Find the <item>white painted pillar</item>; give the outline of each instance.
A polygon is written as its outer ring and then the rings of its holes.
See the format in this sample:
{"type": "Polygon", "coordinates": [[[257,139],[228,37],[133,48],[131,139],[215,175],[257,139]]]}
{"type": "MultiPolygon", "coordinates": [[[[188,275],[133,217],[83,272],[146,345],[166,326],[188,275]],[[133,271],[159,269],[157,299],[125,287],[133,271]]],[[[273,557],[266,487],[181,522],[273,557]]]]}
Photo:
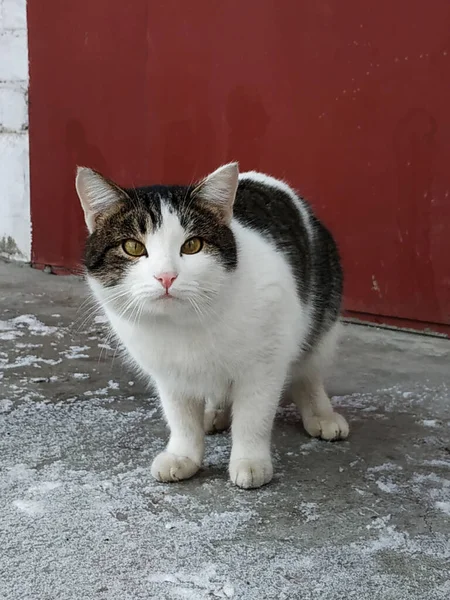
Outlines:
{"type": "Polygon", "coordinates": [[[0,255],[16,260],[31,261],[31,230],[30,207],[29,163],[28,108],[28,62],[26,0],[0,0],[0,255]]]}

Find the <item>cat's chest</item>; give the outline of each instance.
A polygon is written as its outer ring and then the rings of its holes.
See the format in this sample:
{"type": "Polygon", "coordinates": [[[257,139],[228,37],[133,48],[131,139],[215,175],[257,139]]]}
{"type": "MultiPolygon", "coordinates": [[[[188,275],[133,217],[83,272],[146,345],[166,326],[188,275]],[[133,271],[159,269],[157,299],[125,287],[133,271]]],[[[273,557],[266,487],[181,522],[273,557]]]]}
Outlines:
{"type": "Polygon", "coordinates": [[[129,353],[139,366],[154,377],[170,375],[184,378],[203,377],[213,375],[218,376],[220,370],[224,373],[228,371],[226,359],[221,345],[217,343],[217,338],[201,330],[182,331],[171,328],[157,327],[136,329],[132,330],[128,326],[119,327],[116,330],[129,353]]]}

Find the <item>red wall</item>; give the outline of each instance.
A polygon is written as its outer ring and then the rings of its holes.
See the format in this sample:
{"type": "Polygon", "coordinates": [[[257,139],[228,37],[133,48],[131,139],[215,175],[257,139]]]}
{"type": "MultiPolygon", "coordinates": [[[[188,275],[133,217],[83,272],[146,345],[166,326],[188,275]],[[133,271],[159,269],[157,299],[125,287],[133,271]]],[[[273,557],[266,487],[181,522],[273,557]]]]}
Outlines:
{"type": "Polygon", "coordinates": [[[86,164],[127,185],[160,182],[189,182],[230,159],[239,159],[242,169],[258,169],[289,180],[309,200],[334,233],[341,247],[346,274],[346,309],[356,312],[435,324],[450,324],[450,2],[446,0],[346,0],[228,0],[224,2],[205,0],[135,0],[131,3],[102,0],[78,0],[72,3],[50,0],[28,3],[30,67],[30,131],[33,262],[73,268],[79,264],[80,250],[85,234],[81,212],[73,188],[75,164],[86,164]]]}

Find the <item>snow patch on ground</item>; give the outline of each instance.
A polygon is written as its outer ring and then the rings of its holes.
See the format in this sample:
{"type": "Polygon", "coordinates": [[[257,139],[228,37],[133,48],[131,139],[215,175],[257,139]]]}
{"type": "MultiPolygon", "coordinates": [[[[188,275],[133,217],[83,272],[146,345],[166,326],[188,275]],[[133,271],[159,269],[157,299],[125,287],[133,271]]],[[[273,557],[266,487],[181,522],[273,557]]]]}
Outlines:
{"type": "Polygon", "coordinates": [[[85,345],[83,346],[69,346],[69,349],[59,353],[68,359],[72,359],[89,358],[89,354],[84,353],[91,348],[85,345]]]}
{"type": "Polygon", "coordinates": [[[13,407],[14,403],[9,399],[0,399],[0,413],[7,412],[13,407]]]}
{"type": "Polygon", "coordinates": [[[23,355],[25,356],[20,356],[15,360],[11,362],[8,359],[0,358],[0,369],[15,369],[31,367],[41,368],[42,364],[54,366],[62,362],[62,359],[47,359],[40,357],[36,355],[23,355]]]}
{"type": "Polygon", "coordinates": [[[7,320],[0,320],[0,339],[7,341],[15,339],[28,333],[32,335],[55,335],[58,331],[58,327],[48,326],[43,323],[36,317],[30,314],[26,314],[7,320]]]}
{"type": "Polygon", "coordinates": [[[317,514],[318,510],[318,504],[315,502],[304,502],[300,504],[299,510],[303,513],[306,523],[318,520],[320,516],[317,514]]]}
{"type": "Polygon", "coordinates": [[[43,503],[41,502],[30,500],[15,500],[13,503],[16,508],[21,511],[30,516],[42,515],[45,509],[43,503]]]}
{"type": "Polygon", "coordinates": [[[108,322],[108,320],[106,316],[100,315],[101,316],[96,316],[94,319],[94,323],[97,324],[107,324],[108,322]]]}
{"type": "Polygon", "coordinates": [[[398,491],[398,485],[390,481],[377,480],[375,483],[379,488],[381,490],[384,492],[389,493],[394,493],[398,491]]]}
{"type": "Polygon", "coordinates": [[[442,511],[446,514],[450,516],[450,500],[446,501],[437,501],[435,504],[436,508],[437,508],[442,511]]]}
{"type": "Polygon", "coordinates": [[[376,473],[380,472],[389,471],[403,470],[403,467],[397,464],[390,462],[389,462],[379,465],[367,468],[368,473],[376,473]]]}

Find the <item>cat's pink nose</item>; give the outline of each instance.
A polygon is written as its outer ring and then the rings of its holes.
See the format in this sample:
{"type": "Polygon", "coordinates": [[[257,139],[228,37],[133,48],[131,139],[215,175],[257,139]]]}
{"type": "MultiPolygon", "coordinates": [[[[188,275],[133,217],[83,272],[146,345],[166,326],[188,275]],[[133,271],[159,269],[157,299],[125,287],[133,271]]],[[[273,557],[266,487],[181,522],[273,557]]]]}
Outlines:
{"type": "Polygon", "coordinates": [[[169,272],[165,272],[154,276],[161,284],[164,288],[168,291],[178,276],[178,274],[177,273],[169,272]]]}

